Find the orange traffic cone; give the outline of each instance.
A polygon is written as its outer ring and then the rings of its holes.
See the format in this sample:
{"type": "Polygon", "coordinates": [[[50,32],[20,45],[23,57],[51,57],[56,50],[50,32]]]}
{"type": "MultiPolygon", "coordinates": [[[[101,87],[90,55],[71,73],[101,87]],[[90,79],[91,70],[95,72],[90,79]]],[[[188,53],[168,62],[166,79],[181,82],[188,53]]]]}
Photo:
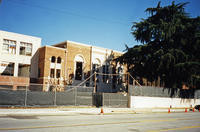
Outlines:
{"type": "Polygon", "coordinates": [[[103,108],[101,108],[101,110],[100,114],[104,114],[103,108]]]}
{"type": "Polygon", "coordinates": [[[170,107],[168,110],[168,113],[170,113],[170,107]]]}
{"type": "Polygon", "coordinates": [[[195,109],[193,107],[193,112],[195,112],[195,109]]]}
{"type": "Polygon", "coordinates": [[[199,111],[200,113],[200,109],[199,107],[199,111]]]}
{"type": "Polygon", "coordinates": [[[187,108],[185,108],[185,112],[187,112],[187,108]]]}

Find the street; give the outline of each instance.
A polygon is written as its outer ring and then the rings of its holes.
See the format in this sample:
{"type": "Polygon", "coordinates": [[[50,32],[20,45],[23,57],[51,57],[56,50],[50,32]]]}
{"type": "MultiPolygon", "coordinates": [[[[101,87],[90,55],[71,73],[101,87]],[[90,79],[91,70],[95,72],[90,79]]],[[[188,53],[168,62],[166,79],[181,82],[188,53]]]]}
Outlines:
{"type": "Polygon", "coordinates": [[[0,131],[8,131],[31,132],[35,131],[39,132],[43,132],[45,131],[52,132],[73,131],[71,132],[82,131],[92,132],[95,131],[99,132],[103,131],[106,132],[110,131],[119,132],[160,132],[164,131],[175,132],[188,132],[186,131],[195,132],[200,132],[200,117],[199,119],[200,112],[190,113],[169,113],[171,114],[163,113],[156,113],[134,114],[115,114],[93,115],[88,114],[66,115],[61,115],[57,116],[53,115],[47,115],[43,116],[43,115],[38,116],[16,115],[0,116],[0,131]]]}

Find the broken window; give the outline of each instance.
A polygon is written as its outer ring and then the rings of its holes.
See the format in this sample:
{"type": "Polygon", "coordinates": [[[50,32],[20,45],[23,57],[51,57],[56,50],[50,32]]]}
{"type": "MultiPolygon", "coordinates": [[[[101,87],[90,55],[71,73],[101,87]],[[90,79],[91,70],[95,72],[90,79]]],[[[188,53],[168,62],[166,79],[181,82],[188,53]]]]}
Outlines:
{"type": "Polygon", "coordinates": [[[19,64],[18,69],[18,76],[21,77],[29,77],[30,75],[30,65],[24,64],[19,64]]]}
{"type": "Polygon", "coordinates": [[[38,70],[38,78],[41,77],[40,73],[41,75],[41,71],[39,67],[38,70]]]}
{"type": "Polygon", "coordinates": [[[60,78],[61,72],[61,70],[60,69],[56,69],[56,78],[60,78]]]}
{"type": "MultiPolygon", "coordinates": [[[[92,72],[94,73],[96,73],[94,72],[99,73],[100,67],[100,65],[98,64],[93,64],[92,68],[92,72]]],[[[96,79],[97,77],[96,81],[99,82],[99,74],[96,74],[96,79]]],[[[95,81],[95,76],[93,76],[93,81],[95,81]]]]}
{"type": "Polygon", "coordinates": [[[3,43],[2,50],[4,53],[16,54],[16,41],[5,39],[3,39],[3,43]]]}
{"type": "Polygon", "coordinates": [[[55,63],[56,59],[56,57],[54,56],[51,57],[51,62],[54,63],[55,63]]]}
{"type": "Polygon", "coordinates": [[[75,79],[78,80],[82,80],[82,62],[76,62],[76,66],[75,79]]]}
{"type": "Polygon", "coordinates": [[[57,63],[61,63],[61,57],[58,57],[57,59],[57,63]]]}
{"type": "Polygon", "coordinates": [[[120,84],[122,83],[123,79],[123,68],[124,67],[120,66],[117,68],[118,74],[118,79],[117,83],[120,84]]]}
{"type": "Polygon", "coordinates": [[[55,70],[54,69],[50,69],[50,77],[53,78],[54,78],[55,74],[55,70]]]}
{"type": "Polygon", "coordinates": [[[22,55],[31,56],[32,54],[32,44],[31,43],[21,42],[20,43],[20,55],[22,55]]]}
{"type": "Polygon", "coordinates": [[[108,83],[108,80],[109,76],[108,78],[109,70],[109,66],[107,65],[103,65],[103,81],[104,83],[108,83]]]}
{"type": "Polygon", "coordinates": [[[11,63],[7,62],[3,62],[1,63],[0,64],[0,74],[2,75],[9,76],[13,76],[14,74],[14,63],[10,62],[11,63]]]}

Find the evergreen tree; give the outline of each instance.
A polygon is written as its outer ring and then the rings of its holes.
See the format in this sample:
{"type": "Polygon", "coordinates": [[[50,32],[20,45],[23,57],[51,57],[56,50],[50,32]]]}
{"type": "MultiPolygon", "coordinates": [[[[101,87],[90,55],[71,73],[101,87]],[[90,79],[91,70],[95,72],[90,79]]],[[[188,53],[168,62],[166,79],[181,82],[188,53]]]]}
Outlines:
{"type": "Polygon", "coordinates": [[[147,8],[146,11],[150,15],[147,19],[143,19],[139,22],[133,23],[132,29],[132,33],[136,40],[142,43],[141,45],[137,45],[131,48],[126,46],[126,53],[122,56],[116,60],[120,62],[128,65],[128,69],[131,74],[136,77],[145,78],[149,81],[156,81],[159,77],[163,83],[164,81],[164,87],[171,88],[182,88],[183,85],[185,85],[189,88],[200,88],[200,51],[199,53],[200,45],[200,17],[192,18],[185,12],[184,7],[189,3],[183,3],[175,4],[175,2],[168,6],[161,7],[161,2],[159,2],[156,8],[147,8]]]}

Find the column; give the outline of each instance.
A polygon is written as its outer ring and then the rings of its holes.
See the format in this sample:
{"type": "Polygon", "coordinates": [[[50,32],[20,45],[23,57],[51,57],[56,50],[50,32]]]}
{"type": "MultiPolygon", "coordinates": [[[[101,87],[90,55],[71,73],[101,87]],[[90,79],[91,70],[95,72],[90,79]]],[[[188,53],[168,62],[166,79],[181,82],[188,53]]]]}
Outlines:
{"type": "Polygon", "coordinates": [[[19,68],[18,70],[19,63],[16,63],[15,61],[14,66],[14,77],[17,77],[18,76],[18,72],[19,68]]]}

